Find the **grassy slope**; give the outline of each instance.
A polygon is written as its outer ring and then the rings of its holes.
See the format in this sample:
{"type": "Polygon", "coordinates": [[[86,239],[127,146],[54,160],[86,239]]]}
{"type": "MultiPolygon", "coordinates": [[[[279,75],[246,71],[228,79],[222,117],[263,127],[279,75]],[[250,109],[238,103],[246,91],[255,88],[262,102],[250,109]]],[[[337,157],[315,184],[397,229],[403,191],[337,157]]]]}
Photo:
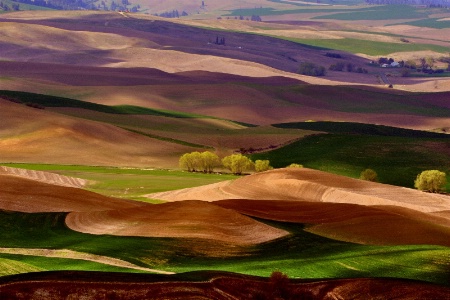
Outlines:
{"type": "Polygon", "coordinates": [[[37,272],[55,270],[92,270],[106,272],[114,272],[141,273],[146,272],[133,269],[117,267],[109,265],[78,259],[74,259],[56,258],[36,256],[26,255],[0,254],[0,264],[1,268],[0,272],[0,276],[31,272],[37,272]]]}
{"type": "Polygon", "coordinates": [[[237,178],[233,175],[211,174],[193,173],[178,171],[151,169],[140,169],[105,167],[73,166],[55,165],[26,164],[1,164],[8,166],[33,170],[46,171],[79,178],[88,179],[91,183],[86,189],[108,196],[144,201],[148,200],[144,195],[152,193],[198,186],[199,186],[237,178]]]}
{"type": "Polygon", "coordinates": [[[67,98],[45,95],[25,92],[1,90],[0,93],[0,97],[3,96],[26,104],[30,103],[40,105],[44,107],[62,107],[79,108],[112,114],[126,114],[130,115],[134,114],[149,115],[161,116],[177,118],[215,118],[207,116],[181,112],[147,108],[129,105],[109,106],[78,100],[67,98]]]}
{"type": "MultiPolygon", "coordinates": [[[[313,123],[283,124],[283,126],[302,128],[314,128],[337,133],[310,136],[279,149],[264,153],[252,155],[252,159],[269,159],[274,167],[284,167],[293,162],[303,164],[304,166],[337,174],[358,178],[361,171],[367,168],[373,168],[378,174],[380,182],[401,186],[412,187],[415,178],[421,171],[431,169],[439,169],[447,173],[450,179],[450,168],[448,164],[450,160],[450,153],[446,150],[450,149],[450,138],[446,134],[441,138],[424,137],[429,133],[420,134],[414,131],[405,131],[392,128],[353,124],[343,123],[324,123],[323,127],[313,123]]],[[[449,183],[446,188],[450,188],[449,183]]]]}
{"type": "MultiPolygon", "coordinates": [[[[438,246],[365,246],[334,241],[303,231],[301,224],[292,224],[271,222],[272,225],[284,228],[292,232],[292,236],[254,247],[242,249],[241,255],[225,258],[217,258],[201,255],[196,251],[215,248],[215,252],[230,245],[217,244],[193,239],[146,238],[103,236],[96,236],[69,231],[64,224],[65,213],[32,214],[1,212],[0,225],[4,233],[0,237],[0,244],[5,247],[44,248],[63,248],[120,258],[140,265],[179,272],[207,269],[216,270],[224,270],[256,275],[267,276],[275,269],[281,270],[293,278],[299,277],[306,278],[385,277],[394,277],[416,279],[448,285],[448,260],[450,248],[438,246]]],[[[64,263],[61,267],[48,265],[48,259],[31,258],[24,261],[28,264],[56,270],[65,268],[64,263]]],[[[98,266],[92,264],[82,267],[90,270],[97,270],[98,266]]]]}

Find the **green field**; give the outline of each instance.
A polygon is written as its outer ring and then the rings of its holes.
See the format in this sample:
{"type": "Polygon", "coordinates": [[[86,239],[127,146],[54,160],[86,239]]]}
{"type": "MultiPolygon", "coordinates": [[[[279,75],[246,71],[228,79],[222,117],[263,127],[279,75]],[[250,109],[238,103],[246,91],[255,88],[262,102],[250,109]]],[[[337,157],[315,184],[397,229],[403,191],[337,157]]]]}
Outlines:
{"type": "Polygon", "coordinates": [[[144,201],[149,201],[144,195],[152,193],[179,189],[199,186],[237,178],[236,176],[228,174],[212,174],[194,173],[172,170],[123,168],[57,165],[29,164],[1,164],[7,166],[26,169],[51,172],[67,176],[75,177],[89,180],[91,182],[85,189],[108,196],[144,201]]]}
{"type": "Polygon", "coordinates": [[[392,20],[393,23],[395,20],[404,19],[410,19],[427,18],[428,14],[424,10],[418,9],[412,6],[406,5],[387,5],[385,6],[371,6],[362,8],[355,10],[323,16],[314,17],[313,19],[329,19],[346,21],[363,20],[392,20]]]}
{"type": "Polygon", "coordinates": [[[345,51],[351,53],[361,53],[374,56],[382,56],[397,52],[424,51],[428,50],[443,53],[447,53],[449,48],[441,46],[428,44],[391,43],[348,38],[338,39],[303,39],[282,37],[278,36],[278,38],[287,40],[306,45],[323,48],[324,49],[331,49],[345,51]]]}
{"type": "MultiPolygon", "coordinates": [[[[290,236],[257,246],[236,248],[240,250],[227,257],[217,257],[206,255],[198,255],[200,248],[207,253],[212,249],[217,253],[220,249],[227,249],[229,245],[193,239],[120,237],[104,235],[92,235],[75,232],[68,229],[64,224],[65,213],[37,213],[31,214],[7,212],[2,211],[0,215],[0,227],[3,233],[0,237],[0,244],[4,247],[66,249],[118,258],[141,266],[168,271],[183,272],[199,270],[221,270],[261,276],[269,276],[273,270],[281,270],[292,278],[337,278],[360,277],[393,277],[414,279],[448,285],[450,248],[440,246],[367,246],[341,242],[321,237],[304,231],[302,224],[270,222],[274,226],[283,228],[291,232],[290,236]]],[[[55,264],[51,263],[53,259],[34,257],[21,257],[17,259],[29,266],[51,270],[66,270],[77,262],[54,259],[55,264]]],[[[110,267],[86,262],[75,269],[102,270],[110,267]]],[[[0,258],[15,260],[17,257],[0,254],[0,258]]]]}
{"type": "Polygon", "coordinates": [[[447,190],[450,190],[450,160],[449,153],[444,149],[450,149],[450,138],[445,134],[441,139],[439,134],[398,130],[389,130],[389,127],[382,126],[378,127],[374,125],[356,126],[356,129],[352,129],[352,123],[342,123],[341,128],[337,122],[314,127],[315,123],[294,123],[278,125],[276,126],[286,126],[316,130],[328,131],[333,133],[309,136],[284,147],[268,152],[251,155],[253,160],[260,159],[269,159],[273,167],[284,167],[292,163],[299,163],[307,167],[341,175],[358,178],[361,171],[370,168],[377,171],[379,182],[401,186],[413,187],[416,176],[424,170],[437,169],[447,173],[447,190]],[[333,130],[326,128],[335,126],[333,130]],[[429,135],[438,137],[425,137],[429,135]]]}

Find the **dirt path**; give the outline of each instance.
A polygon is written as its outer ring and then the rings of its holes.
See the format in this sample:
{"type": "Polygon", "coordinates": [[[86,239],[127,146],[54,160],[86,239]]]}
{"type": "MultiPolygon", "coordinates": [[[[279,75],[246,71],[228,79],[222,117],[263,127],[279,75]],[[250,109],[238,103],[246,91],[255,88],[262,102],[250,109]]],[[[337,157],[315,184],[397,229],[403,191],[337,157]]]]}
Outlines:
{"type": "Polygon", "coordinates": [[[174,272],[170,272],[166,271],[147,268],[138,266],[122,260],[105,256],[96,255],[92,254],[74,251],[65,249],[58,250],[46,249],[35,249],[13,248],[5,248],[0,248],[0,253],[20,255],[38,256],[58,258],[76,259],[95,262],[108,265],[138,270],[161,274],[174,274],[174,272]]]}

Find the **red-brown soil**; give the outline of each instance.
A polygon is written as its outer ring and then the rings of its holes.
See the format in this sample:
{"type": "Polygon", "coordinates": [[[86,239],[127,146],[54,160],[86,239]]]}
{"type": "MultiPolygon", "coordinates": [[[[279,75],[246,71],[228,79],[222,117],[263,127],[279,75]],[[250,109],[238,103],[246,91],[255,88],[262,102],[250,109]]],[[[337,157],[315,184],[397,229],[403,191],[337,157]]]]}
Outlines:
{"type": "Polygon", "coordinates": [[[221,200],[213,203],[225,208],[232,209],[245,215],[271,220],[307,224],[306,230],[313,233],[334,239],[364,244],[390,245],[411,244],[422,244],[450,246],[450,220],[429,214],[392,206],[368,206],[351,204],[312,202],[269,200],[221,200]]]}
{"type": "Polygon", "coordinates": [[[389,205],[398,206],[424,212],[436,212],[450,209],[450,203],[447,196],[427,193],[411,189],[372,182],[355,179],[315,170],[304,168],[285,168],[255,174],[243,177],[233,181],[223,182],[200,187],[152,194],[148,197],[170,201],[191,200],[201,200],[210,201],[232,199],[277,200],[322,202],[337,203],[346,203],[370,206],[377,205],[389,205]]]}
{"type": "Polygon", "coordinates": [[[449,210],[450,204],[448,196],[425,193],[410,189],[353,179],[313,170],[292,168],[275,170],[243,177],[236,180],[199,187],[149,195],[149,197],[169,201],[179,201],[190,199],[209,201],[223,200],[216,204],[252,216],[274,220],[309,224],[307,230],[330,238],[364,244],[429,244],[450,245],[450,219],[445,212],[449,210]]]}
{"type": "Polygon", "coordinates": [[[104,196],[91,192],[76,188],[64,187],[40,182],[15,176],[0,174],[0,186],[2,186],[0,194],[0,209],[5,210],[25,212],[60,212],[83,211],[91,211],[128,208],[137,207],[144,204],[138,202],[112,198],[104,196]]]}
{"type": "Polygon", "coordinates": [[[242,215],[232,210],[222,208],[212,204],[200,201],[182,201],[182,202],[151,205],[133,208],[125,208],[120,210],[73,212],[66,217],[66,225],[73,230],[93,234],[107,234],[125,236],[170,237],[199,238],[237,244],[256,244],[268,241],[287,235],[288,232],[274,228],[242,215]]]}
{"type": "Polygon", "coordinates": [[[203,278],[198,280],[189,280],[189,273],[183,276],[177,275],[159,275],[83,272],[41,272],[3,277],[0,282],[0,294],[3,299],[48,299],[55,300],[71,298],[82,299],[205,299],[213,300],[258,299],[321,299],[325,300],[342,299],[397,299],[402,300],[425,299],[448,299],[450,288],[416,281],[393,279],[363,278],[359,279],[317,280],[293,280],[277,283],[268,279],[230,273],[199,273],[191,275],[203,278]]]}
{"type": "Polygon", "coordinates": [[[66,218],[66,225],[73,230],[93,234],[107,234],[125,236],[163,237],[172,237],[195,238],[218,241],[236,245],[256,244],[272,240],[287,235],[286,231],[274,228],[240,214],[233,210],[225,209],[210,203],[199,201],[186,201],[156,205],[140,202],[118,199],[107,197],[80,189],[53,185],[15,176],[5,175],[0,175],[0,185],[4,187],[0,193],[0,209],[12,211],[29,212],[70,212],[66,218]]]}

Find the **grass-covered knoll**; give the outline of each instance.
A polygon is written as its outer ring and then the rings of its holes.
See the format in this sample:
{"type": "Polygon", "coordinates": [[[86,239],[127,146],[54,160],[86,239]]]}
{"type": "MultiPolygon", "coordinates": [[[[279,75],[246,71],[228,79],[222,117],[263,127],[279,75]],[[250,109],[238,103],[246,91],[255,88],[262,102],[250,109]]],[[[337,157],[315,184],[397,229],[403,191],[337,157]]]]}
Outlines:
{"type": "Polygon", "coordinates": [[[442,53],[448,52],[448,48],[443,46],[427,44],[397,43],[392,43],[359,39],[350,38],[334,39],[303,39],[283,37],[278,37],[287,40],[306,45],[308,45],[325,49],[331,49],[345,51],[351,53],[361,53],[374,56],[386,55],[397,52],[427,51],[427,50],[442,53]]]}
{"type": "Polygon", "coordinates": [[[214,174],[192,173],[180,171],[152,169],[125,168],[107,167],[55,165],[31,164],[2,164],[2,165],[33,170],[53,172],[63,175],[87,179],[92,183],[88,185],[87,189],[104,195],[121,198],[144,201],[149,201],[144,195],[152,193],[185,188],[199,186],[236,178],[235,176],[223,174],[214,174]]]}
{"type": "Polygon", "coordinates": [[[302,122],[286,123],[274,124],[273,127],[284,128],[291,128],[325,132],[332,133],[361,134],[367,135],[390,136],[402,137],[419,138],[427,138],[450,139],[450,135],[425,131],[407,129],[389,126],[370,124],[346,122],[333,122],[319,121],[317,122],[302,122]]]}
{"type": "MultiPolygon", "coordinates": [[[[252,159],[269,159],[274,167],[285,167],[295,162],[302,164],[307,167],[341,175],[358,178],[361,171],[370,168],[377,172],[379,182],[408,187],[413,187],[416,176],[424,170],[437,169],[446,172],[448,180],[450,176],[450,167],[448,163],[450,159],[450,138],[420,138],[376,135],[352,134],[341,134],[335,133],[309,136],[282,148],[268,152],[252,155],[252,159]]],[[[450,185],[446,184],[449,190],[450,185]]]]}
{"type": "MultiPolygon", "coordinates": [[[[194,239],[151,238],[122,237],[99,235],[89,235],[71,231],[64,224],[65,213],[33,214],[4,212],[0,213],[0,227],[3,233],[0,237],[0,246],[9,247],[67,249],[119,258],[141,266],[170,271],[181,272],[200,270],[222,270],[254,275],[269,276],[273,270],[281,270],[293,278],[336,278],[359,277],[394,277],[415,279],[448,285],[448,268],[450,249],[442,246],[366,246],[335,241],[306,232],[301,224],[270,222],[270,224],[290,231],[290,236],[257,246],[236,248],[232,256],[223,256],[229,245],[194,239]]],[[[62,267],[48,264],[49,260],[45,258],[20,258],[29,264],[51,270],[65,269],[64,263],[62,267]]],[[[90,264],[85,267],[90,270],[96,270],[97,266],[90,264]]]]}
{"type": "Polygon", "coordinates": [[[189,113],[147,108],[129,105],[109,106],[84,101],[61,97],[17,91],[0,90],[0,97],[5,96],[6,98],[26,104],[35,104],[44,107],[57,107],[80,108],[100,112],[112,114],[151,115],[178,118],[213,118],[205,116],[189,113]]]}
{"type": "Polygon", "coordinates": [[[112,272],[143,273],[144,271],[134,269],[118,267],[100,263],[78,259],[61,258],[25,255],[6,254],[0,253],[0,276],[31,272],[40,272],[50,270],[73,270],[88,271],[92,270],[106,272],[112,272]]]}

